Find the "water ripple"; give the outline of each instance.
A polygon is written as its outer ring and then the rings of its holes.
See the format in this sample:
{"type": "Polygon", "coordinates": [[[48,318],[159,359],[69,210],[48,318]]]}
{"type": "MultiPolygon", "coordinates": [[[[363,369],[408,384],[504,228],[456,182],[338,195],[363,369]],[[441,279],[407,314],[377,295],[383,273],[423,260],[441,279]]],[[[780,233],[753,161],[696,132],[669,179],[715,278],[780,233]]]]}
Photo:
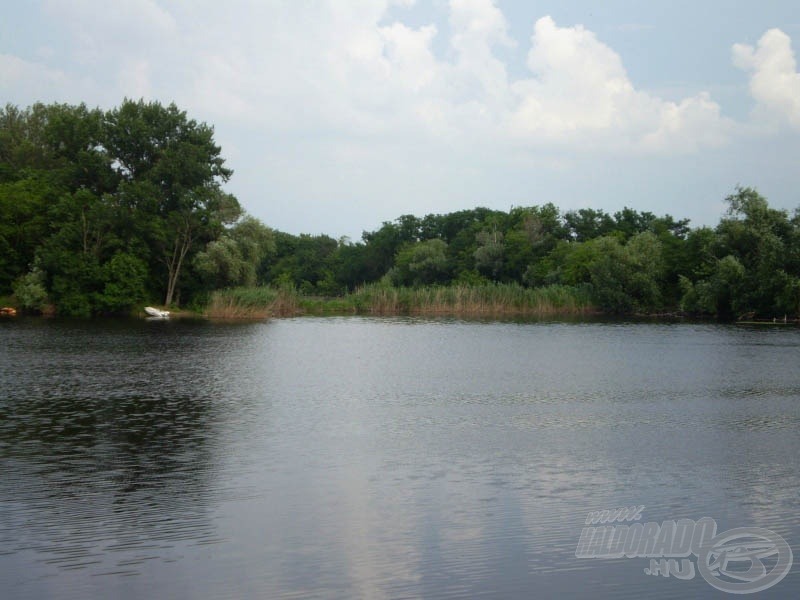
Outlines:
{"type": "MultiPolygon", "coordinates": [[[[13,598],[117,596],[302,598],[712,597],[716,592],[704,582],[646,578],[637,560],[597,561],[575,558],[575,548],[588,511],[645,504],[647,520],[714,516],[721,527],[767,526],[792,541],[799,536],[795,503],[800,476],[797,464],[800,384],[788,366],[800,360],[800,338],[794,331],[756,331],[711,325],[468,323],[445,319],[298,319],[237,326],[196,323],[20,321],[0,327],[0,584],[13,598]]],[[[796,596],[800,583],[792,574],[776,589],[776,597],[796,596]]]]}

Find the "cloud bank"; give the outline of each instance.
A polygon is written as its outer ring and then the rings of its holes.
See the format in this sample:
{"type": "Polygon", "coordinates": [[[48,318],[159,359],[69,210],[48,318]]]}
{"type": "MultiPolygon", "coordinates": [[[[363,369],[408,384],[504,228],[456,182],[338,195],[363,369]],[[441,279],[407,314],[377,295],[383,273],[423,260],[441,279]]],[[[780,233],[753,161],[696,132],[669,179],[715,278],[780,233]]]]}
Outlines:
{"type": "Polygon", "coordinates": [[[740,44],[733,45],[733,64],[750,74],[749,89],[753,98],[757,103],[755,114],[757,119],[776,125],[787,124],[796,130],[800,130],[800,75],[797,71],[797,65],[789,36],[779,29],[770,29],[759,40],[756,47],[740,44]]]}
{"type": "MultiPolygon", "coordinates": [[[[217,118],[235,119],[276,129],[345,132],[355,136],[411,134],[459,142],[475,138],[533,148],[553,146],[582,151],[686,152],[725,144],[737,124],[722,116],[721,107],[705,92],[672,102],[637,87],[627,74],[621,56],[582,25],[562,26],[546,15],[533,24],[527,59],[528,76],[512,80],[496,49],[514,46],[505,16],[491,0],[449,0],[446,56],[437,56],[433,44],[441,34],[435,23],[412,28],[399,20],[387,22],[389,13],[414,2],[364,1],[346,3],[334,0],[300,3],[241,3],[236,7],[210,2],[162,5],[154,0],[126,0],[109,12],[99,0],[83,0],[70,6],[51,0],[46,6],[49,15],[71,31],[76,42],[72,62],[98,72],[94,88],[104,90],[102,101],[112,104],[122,96],[170,98],[217,118]]],[[[752,118],[773,122],[780,120],[800,129],[800,80],[789,36],[774,28],[763,35],[756,48],[738,44],[733,47],[733,63],[750,74],[750,92],[759,107],[752,118]]],[[[71,70],[2,55],[0,69],[5,84],[45,96],[47,88],[58,88],[62,95],[79,94],[87,84],[71,70]]]]}
{"type": "MultiPolygon", "coordinates": [[[[665,93],[649,89],[629,74],[622,56],[599,31],[544,15],[532,19],[521,34],[493,0],[452,0],[415,4],[414,0],[253,0],[170,2],[163,0],[120,0],[111,11],[101,0],[45,0],[33,10],[34,27],[20,36],[37,41],[0,47],[0,93],[14,104],[61,101],[113,107],[124,97],[174,101],[193,117],[216,125],[218,140],[236,173],[230,187],[256,216],[283,230],[358,234],[358,230],[405,213],[445,212],[480,204],[507,210],[510,204],[554,202],[567,209],[589,205],[617,210],[624,204],[658,212],[665,210],[713,223],[719,217],[719,200],[738,182],[757,186],[764,180],[780,190],[797,189],[793,168],[784,167],[800,142],[800,79],[790,37],[778,29],[767,30],[755,45],[733,44],[731,62],[741,83],[721,92],[715,81],[689,89],[678,81],[663,81],[665,93]],[[714,91],[730,102],[751,100],[753,111],[725,111],[714,91]]],[[[622,21],[604,31],[638,31],[648,26],[622,21]]]]}

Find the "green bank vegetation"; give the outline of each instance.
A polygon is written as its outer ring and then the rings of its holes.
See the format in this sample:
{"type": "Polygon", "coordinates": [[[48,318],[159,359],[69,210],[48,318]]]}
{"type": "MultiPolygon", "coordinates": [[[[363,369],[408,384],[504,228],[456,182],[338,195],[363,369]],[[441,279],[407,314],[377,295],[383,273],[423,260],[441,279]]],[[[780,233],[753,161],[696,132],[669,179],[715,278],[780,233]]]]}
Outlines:
{"type": "Polygon", "coordinates": [[[361,286],[338,297],[305,296],[292,286],[245,288],[237,288],[213,291],[205,315],[215,318],[263,318],[274,316],[344,314],[453,316],[474,317],[529,316],[543,317],[591,314],[595,312],[586,289],[555,285],[538,288],[527,288],[518,284],[440,285],[417,287],[399,287],[378,283],[361,286]]]}
{"type": "Polygon", "coordinates": [[[591,208],[563,211],[549,202],[499,211],[480,207],[447,214],[404,215],[362,235],[359,241],[276,231],[244,213],[238,200],[221,188],[231,176],[209,125],[196,122],[173,105],[127,100],[108,112],[79,105],[39,104],[23,109],[9,105],[0,110],[0,298],[25,311],[67,315],[130,314],[146,304],[188,308],[211,316],[234,318],[311,313],[504,315],[629,314],[679,313],[730,319],[797,319],[800,308],[800,215],[772,208],[756,190],[739,186],[727,199],[727,210],[716,227],[690,228],[688,220],[625,208],[612,214],[591,208]]]}
{"type": "Polygon", "coordinates": [[[211,294],[210,299],[204,310],[204,315],[212,318],[225,319],[253,318],[260,319],[276,316],[290,316],[299,313],[300,296],[292,287],[274,288],[267,286],[260,287],[240,287],[215,291],[211,294]]]}

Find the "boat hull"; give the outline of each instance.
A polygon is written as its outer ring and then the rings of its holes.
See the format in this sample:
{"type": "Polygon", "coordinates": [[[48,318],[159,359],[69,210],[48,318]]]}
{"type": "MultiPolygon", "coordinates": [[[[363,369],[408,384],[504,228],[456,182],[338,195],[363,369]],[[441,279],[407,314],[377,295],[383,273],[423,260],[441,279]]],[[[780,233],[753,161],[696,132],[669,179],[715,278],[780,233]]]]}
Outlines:
{"type": "Polygon", "coordinates": [[[151,317],[156,318],[169,318],[169,311],[165,311],[152,307],[144,307],[144,311],[151,317]]]}

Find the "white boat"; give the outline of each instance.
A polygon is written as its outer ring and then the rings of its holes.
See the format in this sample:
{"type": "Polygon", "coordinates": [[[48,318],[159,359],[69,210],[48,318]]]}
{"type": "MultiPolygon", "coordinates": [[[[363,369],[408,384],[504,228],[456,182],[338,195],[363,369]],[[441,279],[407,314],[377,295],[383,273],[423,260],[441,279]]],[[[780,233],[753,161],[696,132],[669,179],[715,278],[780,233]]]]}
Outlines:
{"type": "Polygon", "coordinates": [[[169,318],[169,311],[165,311],[152,307],[146,306],[148,307],[144,307],[144,310],[149,316],[157,318],[169,318]]]}

